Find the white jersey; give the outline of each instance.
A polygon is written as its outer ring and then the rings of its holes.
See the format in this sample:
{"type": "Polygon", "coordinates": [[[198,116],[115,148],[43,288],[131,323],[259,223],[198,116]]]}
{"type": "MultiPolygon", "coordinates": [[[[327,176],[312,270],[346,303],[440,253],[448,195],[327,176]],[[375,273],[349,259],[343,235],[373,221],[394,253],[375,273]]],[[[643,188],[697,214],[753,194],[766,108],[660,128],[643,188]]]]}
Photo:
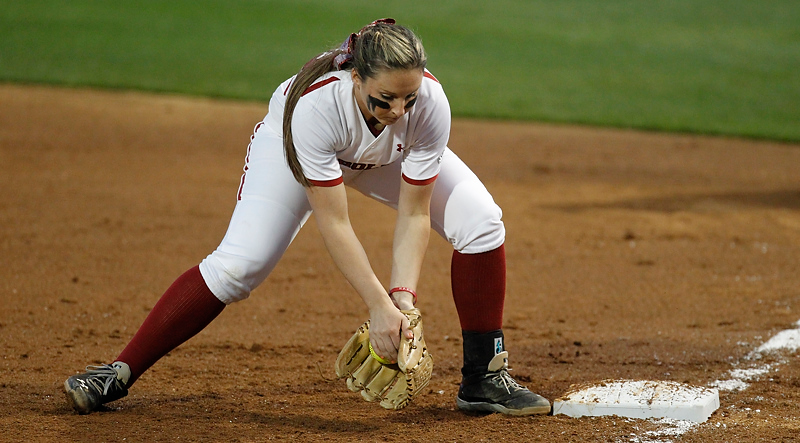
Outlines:
{"type": "MultiPolygon", "coordinates": [[[[408,183],[425,184],[433,182],[439,173],[441,158],[449,138],[451,119],[449,103],[441,85],[429,72],[425,71],[416,102],[396,123],[385,127],[377,137],[371,132],[358,106],[353,91],[353,83],[350,71],[334,71],[322,76],[305,91],[293,113],[292,134],[297,156],[307,179],[317,186],[332,186],[343,182],[362,171],[378,168],[400,160],[402,176],[408,183]]],[[[264,121],[276,134],[282,134],[282,120],[286,98],[293,76],[277,88],[270,101],[269,112],[264,121]]]]}
{"type": "MultiPolygon", "coordinates": [[[[343,183],[364,195],[393,208],[398,208],[402,180],[414,184],[436,183],[431,192],[430,215],[431,228],[462,254],[478,254],[494,250],[504,244],[505,234],[501,210],[475,174],[446,145],[450,128],[449,104],[439,83],[426,71],[415,104],[395,123],[386,127],[377,137],[371,133],[356,103],[350,71],[338,71],[321,76],[300,99],[293,118],[293,136],[298,156],[306,176],[315,186],[333,186],[343,183]]],[[[217,298],[227,304],[243,299],[269,275],[312,212],[306,189],[297,182],[285,161],[282,134],[282,120],[288,80],[276,90],[270,102],[270,110],[264,121],[257,124],[247,149],[244,170],[237,195],[237,203],[228,230],[219,247],[200,264],[200,271],[207,285],[217,298]]]]}

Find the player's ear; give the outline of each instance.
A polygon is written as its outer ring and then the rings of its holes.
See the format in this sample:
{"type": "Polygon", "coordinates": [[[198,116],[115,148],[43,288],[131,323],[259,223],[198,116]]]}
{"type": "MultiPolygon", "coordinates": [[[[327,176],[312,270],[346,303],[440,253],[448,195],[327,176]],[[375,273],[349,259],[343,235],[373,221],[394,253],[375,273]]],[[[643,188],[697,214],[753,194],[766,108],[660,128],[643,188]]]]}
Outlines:
{"type": "Polygon", "coordinates": [[[352,68],[351,72],[351,76],[354,84],[355,84],[360,87],[362,82],[362,79],[355,68],[352,68]]]}

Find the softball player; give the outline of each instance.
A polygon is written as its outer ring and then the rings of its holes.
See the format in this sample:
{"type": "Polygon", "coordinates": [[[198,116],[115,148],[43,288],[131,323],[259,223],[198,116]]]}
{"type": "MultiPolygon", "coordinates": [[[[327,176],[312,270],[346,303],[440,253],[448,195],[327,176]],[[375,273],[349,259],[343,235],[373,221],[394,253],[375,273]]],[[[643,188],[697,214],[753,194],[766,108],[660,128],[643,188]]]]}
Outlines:
{"type": "Polygon", "coordinates": [[[236,205],[227,233],[216,250],[177,279],[162,296],[128,345],[112,364],[86,367],[87,372],[69,377],[65,383],[66,398],[78,413],[89,413],[105,403],[124,397],[135,381],[160,358],[202,330],[229,304],[245,299],[267,277],[313,211],[330,256],[370,310],[370,341],[377,355],[390,359],[397,355],[401,334],[410,338],[409,321],[399,310],[414,308],[416,289],[431,227],[454,246],[451,268],[452,291],[463,333],[463,379],[456,399],[459,409],[522,415],[549,413],[550,401],[524,388],[509,376],[502,326],[505,286],[504,228],[501,211],[478,178],[447,146],[451,121],[449,105],[441,84],[425,69],[427,57],[418,37],[389,18],[374,22],[348,38],[341,47],[317,56],[274,91],[265,120],[256,125],[247,153],[236,205]],[[397,210],[389,294],[375,275],[348,219],[345,185],[397,210]]]}

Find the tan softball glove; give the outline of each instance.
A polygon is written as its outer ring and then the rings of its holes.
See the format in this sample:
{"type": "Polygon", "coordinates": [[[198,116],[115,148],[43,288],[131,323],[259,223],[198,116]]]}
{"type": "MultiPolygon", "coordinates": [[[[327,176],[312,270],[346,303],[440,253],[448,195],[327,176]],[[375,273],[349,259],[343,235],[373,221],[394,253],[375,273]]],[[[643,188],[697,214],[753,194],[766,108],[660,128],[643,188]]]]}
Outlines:
{"type": "Polygon", "coordinates": [[[433,359],[427,348],[424,338],[420,310],[416,309],[400,311],[409,319],[414,339],[401,338],[397,364],[382,364],[371,355],[369,343],[369,320],[360,327],[344,346],[335,363],[335,370],[338,378],[346,378],[348,388],[354,392],[361,392],[362,397],[368,401],[379,401],[382,407],[388,409],[402,409],[423,389],[428,385],[432,374],[433,359]]]}

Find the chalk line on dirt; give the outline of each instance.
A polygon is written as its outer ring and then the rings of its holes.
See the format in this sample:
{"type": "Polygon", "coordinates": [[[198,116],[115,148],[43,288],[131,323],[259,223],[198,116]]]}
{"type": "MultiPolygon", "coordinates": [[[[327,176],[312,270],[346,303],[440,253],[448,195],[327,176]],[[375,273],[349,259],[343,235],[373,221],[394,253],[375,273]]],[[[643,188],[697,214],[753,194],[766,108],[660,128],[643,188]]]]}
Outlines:
{"type": "MultiPolygon", "coordinates": [[[[767,354],[787,351],[794,352],[800,349],[800,319],[795,324],[795,328],[781,331],[749,353],[738,362],[734,363],[734,367],[727,372],[727,377],[709,383],[709,387],[715,388],[723,391],[744,390],[748,388],[751,381],[769,373],[778,371],[781,365],[788,361],[785,359],[781,359],[774,363],[765,363],[760,361],[767,354]]],[[[663,426],[659,430],[645,432],[642,436],[632,435],[627,437],[629,442],[644,443],[672,443],[672,438],[677,438],[700,424],[686,420],[662,419],[655,422],[663,426]]],[[[719,422],[715,426],[720,427],[719,422]]]]}

